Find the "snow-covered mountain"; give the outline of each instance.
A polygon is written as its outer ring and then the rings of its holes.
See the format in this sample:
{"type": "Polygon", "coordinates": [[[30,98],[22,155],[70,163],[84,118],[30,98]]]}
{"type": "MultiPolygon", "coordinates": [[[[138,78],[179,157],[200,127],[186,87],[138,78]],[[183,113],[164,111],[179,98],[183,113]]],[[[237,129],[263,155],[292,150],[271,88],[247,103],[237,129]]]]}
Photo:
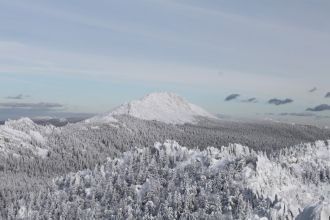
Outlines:
{"type": "Polygon", "coordinates": [[[172,124],[196,123],[199,117],[203,117],[211,119],[217,118],[200,107],[190,103],[183,98],[173,93],[163,92],[158,93],[152,93],[139,100],[135,100],[124,104],[116,108],[112,111],[92,118],[85,121],[88,122],[116,122],[116,119],[112,116],[121,115],[129,115],[140,119],[149,120],[155,120],[167,123],[172,124]]]}
{"type": "Polygon", "coordinates": [[[70,124],[60,127],[38,125],[28,118],[6,121],[0,128],[0,205],[0,219],[49,219],[55,217],[63,219],[250,219],[311,219],[318,220],[329,214],[330,182],[330,134],[327,130],[309,126],[291,125],[279,123],[249,123],[211,120],[201,126],[188,124],[198,122],[199,117],[216,118],[204,110],[171,93],[154,93],[143,98],[120,106],[111,112],[90,119],[88,123],[80,123],[70,124]],[[164,141],[169,138],[176,141],[164,141]],[[152,123],[146,120],[157,120],[152,123]]]}

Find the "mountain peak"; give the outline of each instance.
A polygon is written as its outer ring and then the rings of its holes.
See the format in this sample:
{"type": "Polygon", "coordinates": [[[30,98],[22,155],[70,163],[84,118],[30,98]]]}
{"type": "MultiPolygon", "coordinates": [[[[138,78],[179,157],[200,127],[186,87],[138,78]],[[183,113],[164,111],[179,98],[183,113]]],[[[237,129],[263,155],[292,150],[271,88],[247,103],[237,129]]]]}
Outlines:
{"type": "Polygon", "coordinates": [[[132,101],[124,104],[116,108],[109,113],[99,116],[95,117],[87,121],[94,122],[99,122],[113,120],[112,116],[119,115],[129,115],[138,118],[146,120],[155,120],[163,122],[170,124],[176,124],[193,123],[197,122],[196,116],[197,117],[217,118],[203,109],[195,105],[190,103],[180,96],[174,93],[166,92],[160,92],[158,93],[152,93],[147,95],[141,99],[132,101]]]}
{"type": "Polygon", "coordinates": [[[165,100],[169,101],[182,102],[188,102],[185,100],[180,96],[174,93],[168,92],[154,92],[156,93],[151,93],[145,96],[141,99],[141,101],[156,100],[160,100],[165,101],[165,100]]]}

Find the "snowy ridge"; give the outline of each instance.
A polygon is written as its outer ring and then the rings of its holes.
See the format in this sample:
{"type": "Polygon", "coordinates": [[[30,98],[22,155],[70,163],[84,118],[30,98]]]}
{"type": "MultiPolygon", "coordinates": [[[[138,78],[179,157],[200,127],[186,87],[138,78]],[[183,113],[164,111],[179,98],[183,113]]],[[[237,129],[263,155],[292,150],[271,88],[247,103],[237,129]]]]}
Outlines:
{"type": "MultiPolygon", "coordinates": [[[[255,158],[255,164],[250,162],[242,169],[243,173],[243,183],[256,194],[273,202],[274,208],[271,213],[271,219],[275,219],[279,216],[291,215],[296,216],[306,207],[309,211],[313,207],[313,216],[323,215],[330,212],[329,201],[330,203],[330,187],[329,180],[326,182],[317,182],[318,174],[324,172],[324,175],[330,168],[330,149],[329,142],[317,141],[312,144],[310,143],[294,146],[285,150],[276,161],[271,160],[262,152],[257,153],[247,147],[238,144],[234,144],[218,149],[210,147],[203,151],[188,149],[180,146],[176,141],[168,141],[163,144],[158,143],[154,144],[157,149],[165,151],[167,155],[177,156],[178,155],[188,155],[186,161],[182,161],[184,166],[192,163],[192,161],[208,161],[210,170],[217,173],[228,164],[236,160],[246,161],[248,159],[255,158]],[[302,181],[304,174],[310,175],[307,172],[316,173],[315,179],[318,184],[307,184],[302,181]]],[[[311,219],[321,219],[316,217],[311,219]]]]}
{"type": "MultiPolygon", "coordinates": [[[[328,176],[319,175],[313,166],[317,165],[320,172],[329,172],[330,166],[326,156],[319,160],[319,155],[330,154],[330,148],[327,142],[320,141],[313,144],[304,144],[290,148],[280,153],[281,163],[275,158],[268,158],[263,152],[256,152],[244,146],[237,144],[232,144],[227,147],[216,148],[210,147],[204,150],[190,149],[180,146],[177,142],[169,140],[164,143],[156,143],[154,147],[138,148],[124,153],[120,158],[110,159],[103,165],[97,167],[93,170],[85,170],[54,179],[53,192],[38,203],[70,204],[79,211],[80,218],[87,216],[93,216],[100,219],[108,217],[129,219],[151,217],[155,219],[161,218],[177,219],[183,216],[194,219],[296,219],[310,219],[319,220],[328,215],[329,211],[330,180],[328,176]],[[96,205],[96,209],[78,207],[83,200],[96,205]],[[318,174],[314,177],[310,177],[309,168],[318,174]],[[109,210],[105,211],[104,204],[111,204],[109,210]],[[307,163],[310,159],[314,163],[307,163]]],[[[21,207],[27,218],[32,210],[26,210],[27,204],[21,207]]],[[[39,212],[45,212],[41,206],[39,212]]]]}
{"type": "Polygon", "coordinates": [[[38,129],[37,128],[38,126],[29,118],[24,117],[17,120],[10,120],[10,119],[5,122],[5,126],[9,128],[11,128],[17,130],[24,131],[33,129],[32,130],[38,129]]]}
{"type": "Polygon", "coordinates": [[[113,116],[120,115],[129,115],[138,118],[146,120],[155,120],[171,124],[197,123],[197,117],[204,117],[213,119],[217,118],[198,106],[190,103],[181,97],[173,93],[163,92],[159,93],[152,93],[139,100],[132,101],[124,104],[116,108],[112,111],[108,113],[91,118],[86,122],[116,122],[113,116]]]}
{"type": "Polygon", "coordinates": [[[22,118],[17,120],[9,120],[5,122],[5,124],[0,126],[0,153],[6,156],[9,154],[19,157],[21,153],[27,152],[31,152],[37,156],[45,157],[48,151],[46,147],[47,141],[47,134],[50,134],[55,128],[52,126],[40,126],[34,123],[31,119],[27,118],[22,118]]]}

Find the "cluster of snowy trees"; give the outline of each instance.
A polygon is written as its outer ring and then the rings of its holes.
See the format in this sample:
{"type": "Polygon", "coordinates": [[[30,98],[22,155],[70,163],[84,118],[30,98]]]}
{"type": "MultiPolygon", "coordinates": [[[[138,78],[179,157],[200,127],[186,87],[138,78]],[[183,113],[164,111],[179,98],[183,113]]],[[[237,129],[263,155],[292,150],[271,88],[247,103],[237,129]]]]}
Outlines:
{"type": "MultiPolygon", "coordinates": [[[[267,157],[287,171],[289,175],[306,185],[310,184],[321,187],[325,183],[329,183],[329,168],[316,157],[316,161],[308,159],[303,162],[299,160],[299,170],[296,163],[283,163],[283,161],[296,161],[292,158],[304,158],[306,147],[287,148],[288,146],[320,139],[330,139],[329,131],[307,126],[297,126],[281,124],[218,122],[207,121],[196,125],[173,125],[152,121],[146,121],[126,116],[118,116],[118,123],[108,124],[88,124],[84,123],[70,124],[61,128],[38,126],[27,120],[19,123],[13,121],[8,124],[9,130],[0,131],[0,219],[16,219],[20,216],[27,216],[31,219],[38,215],[40,219],[49,219],[50,214],[55,219],[67,212],[71,212],[69,220],[74,215],[79,219],[102,216],[114,216],[126,218],[129,212],[134,216],[157,218],[156,215],[173,216],[184,218],[214,218],[211,216],[224,216],[242,219],[241,206],[248,211],[243,215],[257,214],[261,216],[268,216],[272,214],[269,207],[274,206],[275,197],[266,199],[260,189],[256,191],[246,187],[248,183],[234,179],[242,176],[242,161],[248,160],[251,167],[257,162],[256,155],[226,164],[226,169],[218,170],[215,175],[208,165],[215,158],[203,159],[203,165],[195,161],[191,161],[182,168],[177,165],[181,162],[166,155],[159,158],[160,151],[152,147],[156,141],[163,142],[168,139],[176,140],[182,145],[194,149],[206,150],[209,145],[220,149],[230,143],[240,143],[255,151],[267,152],[267,157]],[[132,189],[133,185],[144,187],[148,177],[157,193],[170,194],[160,200],[152,199],[153,207],[147,216],[146,212],[151,204],[148,199],[145,204],[138,199],[140,194],[132,189]],[[173,198],[180,197],[184,202],[188,195],[180,189],[192,185],[198,193],[192,205],[187,206],[187,203],[173,205],[173,198]],[[65,176],[69,172],[78,173],[84,180],[86,176],[91,176],[91,187],[85,186],[83,181],[78,184],[81,189],[78,193],[71,184],[72,176],[65,176]],[[126,158],[129,154],[133,161],[126,165],[110,166],[118,158],[126,158]],[[97,190],[103,191],[104,202],[114,207],[110,209],[98,200],[100,196],[94,194],[97,190]],[[133,171],[130,180],[126,181],[126,169],[133,171]],[[169,203],[171,208],[167,215],[161,212],[169,203]],[[107,172],[112,185],[100,174],[107,172]],[[60,175],[65,177],[58,179],[54,187],[52,180],[60,175]],[[104,190],[111,186],[111,195],[104,190]],[[65,183],[63,189],[60,185],[65,179],[69,179],[65,183]],[[94,188],[96,191],[85,191],[85,188],[94,188]],[[142,157],[138,149],[143,149],[142,157]],[[228,203],[229,198],[231,206],[223,205],[228,203]],[[124,208],[131,207],[131,212],[124,208]],[[111,162],[106,162],[111,158],[111,162]],[[208,185],[203,185],[209,181],[208,185]]],[[[287,207],[281,211],[281,216],[289,213],[287,207]]],[[[313,149],[318,147],[310,145],[308,149],[313,149]]],[[[325,190],[320,188],[320,193],[325,190]]]]}
{"type": "Polygon", "coordinates": [[[117,116],[119,123],[110,125],[108,124],[97,124],[94,126],[87,126],[83,130],[80,124],[74,124],[63,128],[60,134],[50,138],[52,142],[57,142],[52,145],[69,148],[73,146],[81,145],[85,148],[100,149],[97,151],[107,151],[113,156],[117,156],[121,152],[129,150],[133,147],[142,147],[152,145],[157,141],[162,142],[168,139],[176,140],[182,145],[194,148],[204,149],[209,146],[226,146],[231,143],[239,143],[249,147],[257,151],[261,150],[270,153],[285,147],[288,147],[302,143],[313,142],[317,140],[325,140],[330,138],[330,130],[322,129],[313,126],[282,124],[278,123],[268,123],[221,121],[207,121],[197,124],[174,125],[153,121],[147,121],[127,116],[117,116]]]}
{"type": "Polygon", "coordinates": [[[313,143],[308,143],[296,145],[288,148],[284,148],[277,152],[271,154],[272,159],[282,166],[289,170],[291,174],[300,179],[305,184],[312,183],[318,186],[323,183],[330,183],[330,154],[329,150],[330,146],[330,140],[326,140],[324,141],[317,141],[313,143]]]}
{"type": "Polygon", "coordinates": [[[265,153],[254,151],[247,147],[235,144],[217,149],[212,147],[204,150],[190,149],[180,146],[176,141],[168,141],[163,144],[158,143],[153,146],[133,149],[114,159],[109,158],[107,162],[94,168],[72,173],[56,178],[49,186],[45,186],[14,201],[7,208],[6,219],[13,219],[181,219],[257,219],[264,216],[270,219],[292,219],[298,215],[306,205],[319,201],[329,187],[330,182],[328,156],[324,158],[318,158],[319,154],[330,153],[329,145],[325,142],[318,142],[313,146],[309,144],[302,145],[287,149],[269,158],[265,153]],[[302,177],[312,165],[308,162],[309,158],[316,161],[314,165],[320,170],[325,170],[325,177],[318,176],[314,180],[302,177]],[[294,195],[297,199],[293,204],[291,199],[294,195]],[[285,187],[293,183],[297,184],[286,189],[285,187]],[[300,170],[292,170],[293,165],[300,170]],[[270,173],[268,177],[262,174],[270,173]],[[272,169],[273,175],[268,169],[272,169]]]}

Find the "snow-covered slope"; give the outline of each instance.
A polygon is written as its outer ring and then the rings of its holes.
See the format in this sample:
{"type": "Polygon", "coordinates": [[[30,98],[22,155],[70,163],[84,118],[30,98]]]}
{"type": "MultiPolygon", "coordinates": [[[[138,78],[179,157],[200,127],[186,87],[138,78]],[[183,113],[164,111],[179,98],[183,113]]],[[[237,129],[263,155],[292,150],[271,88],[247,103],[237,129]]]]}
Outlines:
{"type": "Polygon", "coordinates": [[[5,124],[0,126],[0,153],[6,156],[11,154],[17,157],[21,154],[25,152],[30,152],[37,156],[45,157],[48,151],[46,148],[47,137],[45,136],[53,131],[54,127],[50,126],[39,126],[32,121],[31,119],[27,118],[22,118],[18,120],[9,120],[5,122],[5,124]]]}
{"type": "MultiPolygon", "coordinates": [[[[46,206],[34,206],[28,203],[47,204],[51,207],[60,204],[58,210],[66,210],[69,204],[74,217],[81,219],[179,219],[183,217],[187,219],[271,219],[303,219],[320,220],[329,218],[329,181],[327,173],[330,168],[328,161],[330,153],[330,147],[327,142],[320,141],[313,144],[304,144],[290,148],[280,154],[281,161],[276,158],[269,157],[261,152],[256,152],[245,146],[234,144],[219,148],[210,147],[204,150],[192,149],[180,146],[177,142],[169,140],[164,143],[156,143],[154,147],[138,148],[126,152],[118,158],[110,159],[104,164],[92,170],[84,170],[57,178],[53,182],[52,189],[44,196],[35,196],[40,201],[21,201],[19,212],[23,213],[20,217],[37,219],[32,214],[45,213],[46,206]],[[313,178],[310,171],[316,174],[313,178]],[[318,157],[324,155],[323,159],[318,157]]],[[[61,211],[62,219],[72,219],[66,211],[61,211]]]]}
{"type": "Polygon", "coordinates": [[[176,124],[193,123],[197,122],[197,117],[203,117],[215,119],[216,117],[206,111],[198,106],[190,103],[183,98],[173,93],[162,92],[160,93],[152,93],[139,100],[132,101],[124,104],[116,108],[112,111],[108,113],[91,118],[86,122],[113,122],[117,121],[112,116],[119,115],[129,115],[138,118],[146,120],[155,120],[171,124],[176,124]]]}

